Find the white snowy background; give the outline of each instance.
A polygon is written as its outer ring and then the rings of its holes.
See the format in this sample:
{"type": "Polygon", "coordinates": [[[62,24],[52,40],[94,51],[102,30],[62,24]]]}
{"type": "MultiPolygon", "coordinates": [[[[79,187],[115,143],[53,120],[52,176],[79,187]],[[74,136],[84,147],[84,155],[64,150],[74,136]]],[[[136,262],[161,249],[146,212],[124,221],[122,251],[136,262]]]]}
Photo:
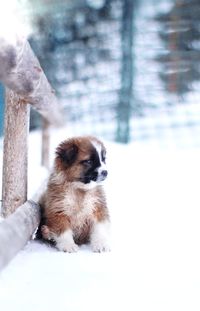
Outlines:
{"type": "MultiPolygon", "coordinates": [[[[145,119],[134,119],[133,124],[134,133],[139,137],[142,127],[155,131],[157,135],[148,135],[156,138],[143,142],[139,140],[126,146],[105,141],[108,153],[107,163],[109,175],[105,183],[108,205],[110,211],[112,224],[112,249],[110,253],[93,253],[89,246],[82,246],[78,253],[72,254],[63,253],[40,242],[30,241],[0,274],[0,310],[7,311],[90,311],[94,310],[161,311],[200,311],[200,198],[199,194],[200,174],[200,161],[199,126],[193,128],[185,127],[175,130],[168,126],[163,134],[155,126],[155,120],[149,116],[145,119]]],[[[41,136],[39,132],[34,132],[30,134],[29,149],[29,199],[36,190],[47,173],[40,165],[40,140],[41,136]]],[[[52,131],[51,152],[51,162],[53,159],[55,147],[61,140],[85,130],[82,126],[75,130],[72,123],[70,128],[52,131]]],[[[190,106],[187,114],[199,120],[199,93],[190,93],[191,99],[196,102],[190,106]]],[[[174,114],[181,123],[186,116],[185,111],[188,107],[178,107],[174,114]]],[[[173,122],[172,118],[165,114],[160,114],[156,120],[160,124],[173,122]]],[[[8,18],[4,11],[0,19],[0,30],[5,31],[5,23],[8,18]]],[[[0,166],[2,163],[2,141],[0,141],[0,166]]],[[[139,77],[144,85],[144,71],[139,77]]],[[[161,97],[153,94],[154,98],[160,102],[161,97]]],[[[13,23],[9,23],[12,33],[13,23]]],[[[11,5],[7,7],[9,14],[11,5]]]]}
{"type": "MultiPolygon", "coordinates": [[[[196,148],[177,149],[174,144],[166,148],[160,148],[158,144],[151,142],[145,144],[135,143],[125,146],[106,142],[108,153],[107,161],[109,176],[105,184],[106,193],[112,221],[112,252],[98,254],[92,252],[89,246],[82,246],[78,253],[70,254],[60,252],[39,242],[31,241],[10,263],[0,274],[0,310],[8,311],[63,310],[77,311],[104,310],[170,310],[179,311],[200,310],[200,228],[199,224],[200,212],[199,205],[200,159],[200,149],[196,148]]],[[[39,142],[40,138],[40,132],[30,134],[29,165],[29,197],[38,187],[42,178],[46,173],[40,166],[39,142]]],[[[72,135],[69,128],[52,132],[51,151],[52,159],[55,146],[63,139],[72,135]]]]}

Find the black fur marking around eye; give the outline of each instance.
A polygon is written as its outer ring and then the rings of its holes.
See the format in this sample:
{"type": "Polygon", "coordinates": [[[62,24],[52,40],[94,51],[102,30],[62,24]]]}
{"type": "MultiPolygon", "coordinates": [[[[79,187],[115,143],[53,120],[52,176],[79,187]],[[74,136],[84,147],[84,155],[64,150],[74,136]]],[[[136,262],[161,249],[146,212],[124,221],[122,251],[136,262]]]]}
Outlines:
{"type": "Polygon", "coordinates": [[[97,170],[101,165],[98,152],[97,152],[95,148],[94,147],[91,151],[91,155],[89,159],[87,160],[90,160],[90,165],[86,165],[86,169],[81,179],[81,181],[85,183],[86,184],[91,182],[89,181],[96,181],[98,177],[98,173],[97,170]]]}
{"type": "Polygon", "coordinates": [[[101,165],[98,152],[97,152],[95,148],[92,152],[90,159],[92,163],[92,169],[97,169],[101,165]]]}

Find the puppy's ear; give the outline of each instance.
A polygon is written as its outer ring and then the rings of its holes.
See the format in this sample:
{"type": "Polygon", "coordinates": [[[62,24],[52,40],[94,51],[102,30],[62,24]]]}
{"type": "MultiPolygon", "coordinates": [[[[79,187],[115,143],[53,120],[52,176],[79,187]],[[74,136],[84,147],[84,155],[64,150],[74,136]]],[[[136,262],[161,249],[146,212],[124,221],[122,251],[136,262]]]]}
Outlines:
{"type": "Polygon", "coordinates": [[[78,153],[78,149],[77,145],[71,142],[63,142],[57,147],[56,152],[57,158],[58,158],[68,166],[68,165],[72,165],[75,161],[77,157],[78,153]]]}

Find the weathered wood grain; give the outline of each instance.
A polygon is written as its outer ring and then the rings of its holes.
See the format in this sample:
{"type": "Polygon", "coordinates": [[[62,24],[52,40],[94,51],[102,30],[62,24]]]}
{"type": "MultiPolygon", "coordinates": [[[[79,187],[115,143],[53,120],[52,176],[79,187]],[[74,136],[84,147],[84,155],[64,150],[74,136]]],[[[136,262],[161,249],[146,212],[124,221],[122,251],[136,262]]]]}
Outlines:
{"type": "Polygon", "coordinates": [[[7,89],[6,92],[6,103],[4,125],[3,171],[2,186],[2,213],[5,218],[17,209],[16,208],[24,203],[27,199],[27,158],[28,142],[29,120],[29,105],[25,104],[23,100],[11,90],[7,89]]]}
{"type": "Polygon", "coordinates": [[[40,218],[40,206],[33,201],[28,201],[21,206],[11,215],[1,222],[0,223],[0,270],[9,263],[12,258],[23,248],[30,239],[37,228],[39,224],[40,218]]]}
{"type": "Polygon", "coordinates": [[[6,41],[6,38],[0,37],[0,80],[9,88],[21,96],[25,102],[32,104],[35,109],[46,119],[52,124],[58,126],[63,124],[63,112],[57,101],[54,91],[50,85],[41,67],[28,42],[25,38],[18,37],[11,43],[6,41]]]}

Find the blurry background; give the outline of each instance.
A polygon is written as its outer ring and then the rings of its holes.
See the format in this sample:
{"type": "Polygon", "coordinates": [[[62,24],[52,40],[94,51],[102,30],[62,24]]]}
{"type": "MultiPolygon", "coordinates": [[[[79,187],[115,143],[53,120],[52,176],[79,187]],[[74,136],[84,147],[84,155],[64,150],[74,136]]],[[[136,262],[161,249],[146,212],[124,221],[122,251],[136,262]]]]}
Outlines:
{"type": "MultiPolygon", "coordinates": [[[[28,39],[57,95],[60,102],[65,107],[66,123],[74,134],[93,134],[108,140],[126,143],[136,141],[155,142],[162,146],[168,146],[172,144],[181,147],[200,147],[200,102],[199,98],[200,74],[200,9],[199,0],[47,0],[18,0],[20,14],[25,24],[31,25],[31,30],[28,35],[28,39]]],[[[31,130],[40,126],[40,119],[36,112],[31,111],[31,130]]],[[[4,90],[0,85],[0,133],[2,134],[2,119],[4,90]]]]}

